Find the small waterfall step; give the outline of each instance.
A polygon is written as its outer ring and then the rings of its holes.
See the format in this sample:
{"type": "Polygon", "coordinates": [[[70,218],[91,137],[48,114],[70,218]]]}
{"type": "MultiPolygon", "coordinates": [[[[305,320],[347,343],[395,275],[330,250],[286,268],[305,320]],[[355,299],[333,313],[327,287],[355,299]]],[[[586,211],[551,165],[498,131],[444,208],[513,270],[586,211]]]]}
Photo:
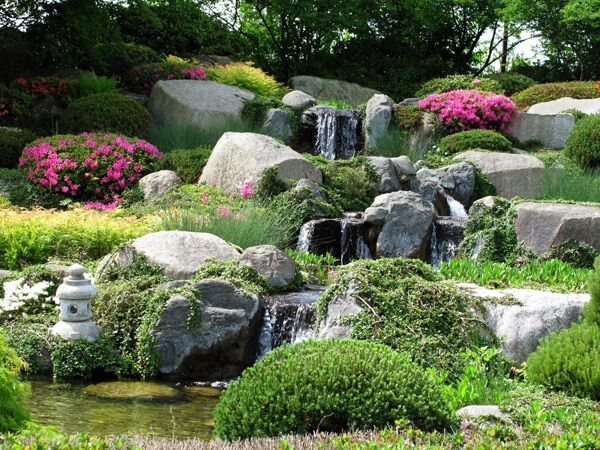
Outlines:
{"type": "Polygon", "coordinates": [[[440,263],[447,262],[457,256],[458,248],[464,237],[464,232],[467,222],[464,218],[450,217],[442,217],[436,220],[432,230],[430,246],[430,264],[435,268],[439,268],[440,263]]]}
{"type": "Polygon", "coordinates": [[[259,339],[259,359],[273,349],[285,343],[294,343],[315,337],[316,313],[315,304],[325,290],[325,286],[315,285],[305,285],[301,291],[281,295],[269,296],[265,298],[265,313],[259,339]]]}

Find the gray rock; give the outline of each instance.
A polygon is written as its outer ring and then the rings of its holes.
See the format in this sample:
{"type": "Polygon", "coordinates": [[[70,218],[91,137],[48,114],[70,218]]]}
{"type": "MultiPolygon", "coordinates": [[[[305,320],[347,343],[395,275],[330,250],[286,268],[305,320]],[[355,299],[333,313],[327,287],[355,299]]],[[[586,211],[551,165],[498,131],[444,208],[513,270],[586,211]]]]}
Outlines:
{"type": "Polygon", "coordinates": [[[457,416],[461,418],[469,418],[488,417],[490,416],[502,420],[506,419],[506,415],[502,413],[497,405],[469,405],[459,409],[456,413],[457,416]]]}
{"type": "Polygon", "coordinates": [[[139,181],[140,186],[144,193],[144,199],[158,197],[164,193],[167,190],[174,186],[181,184],[181,180],[174,171],[166,170],[162,170],[157,172],[151,173],[141,178],[139,181]]]}
{"type": "Polygon", "coordinates": [[[412,192],[399,191],[382,195],[376,197],[373,203],[365,212],[364,220],[366,224],[380,228],[375,245],[375,257],[400,257],[415,258],[426,260],[432,225],[437,216],[433,205],[421,196],[412,192]]]}
{"type": "Polygon", "coordinates": [[[172,296],[151,333],[155,340],[154,347],[159,356],[158,369],[161,375],[169,378],[203,380],[220,380],[238,377],[243,370],[254,362],[258,349],[258,337],[263,309],[258,296],[248,296],[231,283],[222,280],[206,279],[195,285],[201,292],[202,299],[189,299],[179,294],[172,296]],[[199,326],[189,325],[188,318],[192,312],[190,308],[190,301],[195,302],[200,321],[199,326]]]}
{"type": "Polygon", "coordinates": [[[356,286],[354,282],[350,282],[346,292],[337,295],[329,302],[326,315],[319,327],[318,339],[335,338],[341,339],[350,337],[350,333],[352,329],[351,325],[343,320],[345,317],[357,315],[364,309],[364,305],[354,294],[356,290],[356,286]]]}
{"type": "Polygon", "coordinates": [[[209,233],[177,231],[160,231],[140,237],[132,242],[132,249],[145,255],[151,263],[160,265],[163,269],[163,274],[175,280],[188,279],[205,263],[207,258],[213,257],[221,261],[238,260],[240,255],[235,248],[220,238],[209,233]]]}
{"type": "Polygon", "coordinates": [[[433,170],[426,168],[420,169],[417,173],[417,178],[422,180],[427,179],[433,180],[439,183],[446,193],[450,195],[459,202],[466,208],[470,206],[473,195],[475,184],[475,169],[472,164],[464,162],[433,170]]]}
{"type": "Polygon", "coordinates": [[[390,158],[395,167],[397,177],[401,184],[405,184],[411,180],[416,176],[417,171],[414,165],[408,156],[402,155],[398,157],[390,158]]]}
{"type": "Polygon", "coordinates": [[[438,216],[450,216],[450,210],[444,189],[437,180],[430,178],[415,178],[409,184],[409,190],[420,195],[426,200],[432,203],[438,216]]]}
{"type": "Polygon", "coordinates": [[[600,112],[600,99],[596,98],[592,99],[576,99],[569,97],[565,97],[558,99],[532,105],[526,112],[530,114],[553,115],[565,112],[567,110],[576,110],[586,114],[596,114],[600,112]]]}
{"type": "Polygon", "coordinates": [[[540,184],[542,177],[547,173],[543,162],[534,156],[494,152],[466,151],[455,156],[454,159],[469,162],[478,167],[490,180],[496,186],[498,196],[510,199],[516,196],[526,199],[535,198],[539,195],[540,184]]]}
{"type": "Polygon", "coordinates": [[[201,128],[208,128],[221,125],[233,120],[241,120],[242,113],[244,106],[244,100],[252,100],[255,96],[251,92],[233,86],[225,85],[211,81],[197,80],[160,80],[153,86],[148,102],[148,108],[156,125],[191,125],[201,128]]]}
{"type": "Polygon", "coordinates": [[[282,103],[287,106],[296,111],[302,111],[316,105],[317,103],[316,99],[310,95],[304,92],[298,90],[294,90],[285,95],[282,99],[282,103]]]}
{"type": "Polygon", "coordinates": [[[580,319],[582,307],[589,301],[589,294],[556,293],[526,289],[509,289],[493,290],[470,284],[461,284],[460,287],[470,295],[483,298],[485,307],[484,318],[486,324],[493,335],[501,339],[501,346],[506,357],[518,364],[524,362],[527,358],[537,347],[540,339],[547,336],[552,332],[567,328],[573,323],[580,319]],[[494,301],[508,296],[513,302],[494,301]]]}
{"type": "Polygon", "coordinates": [[[279,139],[284,142],[289,142],[292,137],[292,131],[290,125],[289,113],[287,111],[280,109],[272,109],[267,112],[265,117],[262,130],[266,134],[277,139],[279,139]]]}
{"type": "Polygon", "coordinates": [[[541,141],[547,148],[559,149],[564,147],[567,138],[571,132],[575,123],[575,117],[571,114],[537,114],[520,112],[510,128],[510,134],[523,142],[530,140],[534,140],[541,141]]]}
{"type": "Polygon", "coordinates": [[[315,77],[302,75],[293,77],[289,80],[288,84],[292,89],[301,91],[309,95],[318,100],[329,100],[333,99],[344,102],[354,107],[357,107],[362,104],[367,102],[372,96],[379,93],[378,91],[345,81],[325,79],[315,77]]]}
{"type": "Polygon", "coordinates": [[[372,149],[376,148],[377,139],[378,139],[382,136],[386,135],[393,112],[391,99],[387,96],[382,94],[375,94],[367,103],[365,119],[363,124],[363,128],[366,139],[366,149],[372,149]]]}
{"type": "Polygon", "coordinates": [[[246,180],[258,182],[266,168],[273,166],[278,167],[278,178],[291,180],[309,179],[317,183],[322,183],[322,172],[299,153],[268,136],[252,133],[225,132],[216,144],[206,165],[199,179],[199,183],[204,183],[221,188],[232,194],[238,193],[240,185],[246,180]]]}
{"type": "Polygon", "coordinates": [[[524,202],[516,205],[517,215],[515,222],[515,229],[518,241],[522,242],[537,254],[541,254],[549,250],[551,246],[559,244],[570,238],[590,245],[600,251],[600,207],[588,205],[553,203],[540,203],[524,202]]]}
{"type": "Polygon", "coordinates": [[[379,193],[387,193],[400,190],[401,186],[397,176],[395,167],[391,159],[386,157],[370,156],[366,158],[380,178],[377,187],[379,193]]]}
{"type": "Polygon", "coordinates": [[[265,277],[270,284],[278,288],[282,288],[287,286],[295,280],[296,270],[296,264],[294,260],[282,251],[271,245],[260,245],[247,248],[243,251],[238,261],[239,264],[246,264],[255,268],[259,274],[265,277]]]}

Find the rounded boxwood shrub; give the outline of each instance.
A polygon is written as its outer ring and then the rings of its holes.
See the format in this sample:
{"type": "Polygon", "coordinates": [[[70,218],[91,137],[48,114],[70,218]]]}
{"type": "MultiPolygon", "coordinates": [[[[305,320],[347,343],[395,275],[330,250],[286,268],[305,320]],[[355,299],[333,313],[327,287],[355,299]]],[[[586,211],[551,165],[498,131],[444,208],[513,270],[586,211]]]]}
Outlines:
{"type": "Polygon", "coordinates": [[[36,134],[28,130],[23,130],[0,128],[0,168],[13,168],[18,167],[19,159],[25,146],[39,137],[36,134]]]}
{"type": "Polygon", "coordinates": [[[62,133],[71,134],[77,134],[85,132],[109,132],[133,136],[141,137],[146,135],[152,123],[151,115],[143,105],[131,98],[118,93],[97,93],[77,100],[70,104],[65,110],[59,121],[59,126],[62,133]]]}
{"type": "Polygon", "coordinates": [[[447,155],[451,155],[474,149],[482,149],[492,151],[512,153],[512,143],[504,136],[494,131],[488,130],[477,130],[479,129],[460,132],[446,136],[440,140],[439,145],[441,151],[447,155]]]}
{"type": "Polygon", "coordinates": [[[571,132],[567,138],[565,144],[563,151],[565,155],[579,166],[583,168],[595,168],[600,166],[600,114],[590,114],[576,121],[576,122],[571,132]]]}
{"type": "Polygon", "coordinates": [[[98,75],[116,76],[120,78],[130,71],[133,67],[163,61],[164,57],[159,53],[149,47],[133,43],[114,42],[108,43],[101,43],[97,45],[92,49],[90,57],[91,61],[90,65],[98,75]]]}
{"type": "Polygon", "coordinates": [[[288,434],[305,434],[319,431],[339,433],[348,430],[380,428],[393,424],[398,420],[405,419],[421,430],[442,430],[454,424],[453,412],[445,401],[441,386],[427,372],[412,361],[408,355],[396,352],[385,345],[348,339],[307,340],[295,345],[286,344],[271,352],[253,366],[245,370],[240,377],[225,390],[215,410],[215,436],[228,441],[258,437],[270,437],[288,434]]]}

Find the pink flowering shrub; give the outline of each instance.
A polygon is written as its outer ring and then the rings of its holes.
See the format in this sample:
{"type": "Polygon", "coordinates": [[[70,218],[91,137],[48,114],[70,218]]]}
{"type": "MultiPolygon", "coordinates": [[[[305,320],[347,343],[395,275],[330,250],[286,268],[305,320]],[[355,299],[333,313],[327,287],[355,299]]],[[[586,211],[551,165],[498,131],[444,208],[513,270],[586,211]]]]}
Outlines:
{"type": "Polygon", "coordinates": [[[248,180],[245,180],[242,187],[239,188],[239,191],[243,198],[248,198],[254,195],[256,193],[255,192],[252,187],[252,182],[248,180]]]}
{"type": "Polygon", "coordinates": [[[23,150],[23,155],[19,160],[20,165],[28,169],[28,178],[35,184],[70,197],[87,201],[86,207],[106,210],[115,208],[120,203],[119,192],[136,182],[163,154],[155,147],[143,140],[125,137],[121,135],[96,133],[83,133],[78,135],[60,135],[39,139],[23,150]]]}
{"type": "Polygon", "coordinates": [[[186,64],[165,62],[167,63],[156,63],[135,67],[124,76],[121,82],[123,88],[131,92],[148,95],[156,82],[160,80],[183,79],[202,80],[206,80],[206,73],[201,67],[191,67],[186,64]]]}
{"type": "Polygon", "coordinates": [[[514,105],[508,97],[490,92],[483,92],[475,90],[457,90],[438,94],[432,94],[417,103],[423,110],[433,112],[450,133],[475,129],[484,129],[507,133],[517,113],[514,105]]]}

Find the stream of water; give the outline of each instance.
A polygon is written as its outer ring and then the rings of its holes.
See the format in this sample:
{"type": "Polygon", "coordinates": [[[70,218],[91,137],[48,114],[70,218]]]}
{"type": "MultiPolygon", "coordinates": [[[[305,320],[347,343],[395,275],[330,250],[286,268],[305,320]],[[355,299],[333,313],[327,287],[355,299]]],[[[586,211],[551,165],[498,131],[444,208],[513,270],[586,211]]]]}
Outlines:
{"type": "Polygon", "coordinates": [[[212,437],[214,428],[213,413],[221,391],[213,388],[194,386],[181,386],[170,383],[131,381],[121,381],[94,383],[65,383],[53,382],[51,378],[30,380],[31,394],[26,403],[34,422],[41,425],[52,426],[67,434],[86,433],[99,436],[142,435],[179,440],[195,438],[209,441],[212,437]]]}

